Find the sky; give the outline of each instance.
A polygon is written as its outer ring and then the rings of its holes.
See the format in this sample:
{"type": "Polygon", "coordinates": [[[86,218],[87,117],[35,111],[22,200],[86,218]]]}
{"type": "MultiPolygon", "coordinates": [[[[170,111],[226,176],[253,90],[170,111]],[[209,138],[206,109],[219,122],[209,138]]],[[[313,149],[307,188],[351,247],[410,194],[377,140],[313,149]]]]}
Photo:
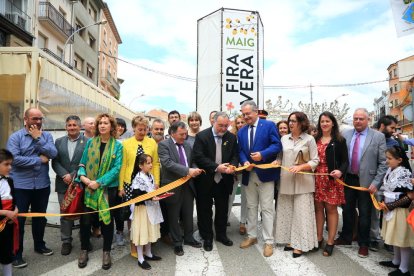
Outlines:
{"type": "MultiPolygon", "coordinates": [[[[180,0],[171,1],[161,0],[154,1],[128,0],[121,1],[107,0],[112,15],[123,42],[119,47],[119,57],[129,62],[118,62],[118,77],[126,80],[121,86],[121,102],[135,111],[148,111],[155,108],[168,111],[176,109],[182,113],[188,113],[196,109],[196,83],[170,77],[141,69],[133,64],[159,71],[195,79],[197,67],[197,20],[223,7],[228,8],[259,11],[264,27],[264,86],[278,86],[315,85],[312,89],[314,103],[330,102],[336,99],[342,104],[347,103],[352,110],[358,107],[364,107],[372,111],[374,98],[380,97],[383,90],[389,90],[387,81],[366,85],[329,88],[317,87],[323,84],[347,84],[386,80],[388,76],[387,67],[399,60],[414,54],[413,35],[397,37],[390,1],[366,0],[305,0],[297,1],[275,0],[200,1],[180,0]]],[[[299,101],[310,103],[310,88],[306,87],[294,89],[264,89],[265,100],[270,99],[275,102],[278,96],[282,96],[282,101],[290,101],[295,109],[299,101]]]]}

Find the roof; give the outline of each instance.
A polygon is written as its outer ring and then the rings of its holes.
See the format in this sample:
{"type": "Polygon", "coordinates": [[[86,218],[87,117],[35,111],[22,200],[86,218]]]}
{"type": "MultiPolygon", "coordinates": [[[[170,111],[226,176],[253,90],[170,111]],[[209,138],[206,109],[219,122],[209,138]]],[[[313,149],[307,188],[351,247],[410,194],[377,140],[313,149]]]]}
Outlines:
{"type": "Polygon", "coordinates": [[[118,43],[119,44],[123,43],[122,42],[120,35],[117,29],[114,21],[108,6],[106,2],[104,2],[104,4],[103,11],[110,27],[111,28],[116,39],[118,43]]]}

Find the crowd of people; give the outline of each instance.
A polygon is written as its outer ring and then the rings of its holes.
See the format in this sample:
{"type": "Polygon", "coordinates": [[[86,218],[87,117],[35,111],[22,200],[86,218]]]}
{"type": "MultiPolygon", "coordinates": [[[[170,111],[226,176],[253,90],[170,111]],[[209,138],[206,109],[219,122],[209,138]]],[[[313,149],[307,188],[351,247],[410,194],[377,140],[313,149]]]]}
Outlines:
{"type": "MultiPolygon", "coordinates": [[[[25,217],[17,214],[29,212],[46,213],[50,193],[49,162],[56,174],[55,191],[61,204],[69,184],[76,180],[84,189],[84,212],[99,211],[80,216],[80,236],[81,246],[78,261],[79,269],[87,266],[91,249],[90,236],[98,231],[103,241],[102,269],[109,269],[112,264],[110,252],[114,238],[117,246],[124,246],[127,239],[131,248],[131,255],[138,259],[138,266],[146,270],[151,269],[151,263],[163,258],[152,253],[151,244],[161,240],[169,244],[177,256],[184,256],[184,245],[211,251],[214,239],[226,246],[233,246],[233,242],[227,235],[227,227],[237,188],[241,187],[240,235],[246,235],[239,248],[244,249],[256,244],[260,228],[264,240],[263,257],[272,256],[275,244],[282,244],[284,251],[292,251],[293,259],[320,250],[326,258],[333,254],[335,246],[348,246],[357,240],[359,247],[357,254],[362,258],[368,257],[370,249],[377,252],[380,240],[394,253],[392,260],[381,261],[379,265],[395,268],[389,275],[411,275],[408,269],[411,249],[414,245],[414,233],[406,222],[414,195],[411,168],[403,145],[413,145],[413,140],[401,138],[395,140],[397,120],[389,115],[382,117],[374,129],[368,126],[369,120],[367,109],[357,108],[353,114],[353,127],[342,131],[334,115],[327,111],[320,114],[317,125],[312,127],[306,113],[292,111],[287,120],[275,123],[265,118],[266,114],[252,101],[245,101],[241,106],[241,114],[231,121],[227,112],[211,111],[209,118],[210,127],[201,130],[202,118],[196,111],[187,115],[187,123],[183,122],[178,111],[168,113],[168,132],[162,119],[154,119],[151,125],[145,117],[137,116],[132,119],[130,132],[125,120],[106,114],[85,118],[82,125],[79,116],[71,115],[65,120],[66,135],[53,141],[51,134],[42,129],[43,115],[39,109],[29,108],[24,115],[25,127],[9,136],[6,149],[0,149],[0,220],[6,222],[0,234],[0,262],[3,266],[3,275],[12,275],[12,267],[21,268],[27,266],[23,253],[25,217]],[[185,176],[191,177],[186,183],[172,190],[167,194],[139,202],[127,210],[122,208],[107,210],[112,207],[141,195],[146,194],[185,176]],[[194,205],[197,213],[197,225],[202,242],[194,238],[193,219],[194,205]],[[375,195],[385,210],[380,213],[373,205],[370,193],[375,195]],[[338,207],[342,208],[342,228],[338,235],[339,216],[338,207]],[[273,164],[267,169],[256,167],[264,164],[273,164]],[[342,180],[352,187],[344,187],[338,180],[342,180]],[[236,172],[236,167],[244,166],[242,172],[236,172]],[[323,233],[325,224],[327,229],[326,242],[323,233]],[[128,237],[124,239],[126,221],[128,237]],[[366,188],[368,193],[353,188],[366,188]]],[[[31,226],[35,252],[47,256],[54,254],[44,241],[46,217],[33,217],[31,226]]],[[[71,255],[73,220],[60,217],[61,255],[71,255]]]]}

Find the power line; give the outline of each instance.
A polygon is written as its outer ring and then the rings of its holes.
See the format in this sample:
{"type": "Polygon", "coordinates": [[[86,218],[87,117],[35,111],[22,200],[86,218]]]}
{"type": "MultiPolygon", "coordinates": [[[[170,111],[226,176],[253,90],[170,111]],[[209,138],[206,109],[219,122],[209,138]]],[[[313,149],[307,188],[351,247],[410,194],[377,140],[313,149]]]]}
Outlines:
{"type": "MultiPolygon", "coordinates": [[[[393,80],[398,78],[393,78],[391,79],[380,80],[374,81],[360,82],[356,83],[334,84],[325,84],[293,85],[274,85],[264,86],[263,85],[264,89],[274,90],[293,89],[310,88],[315,87],[332,88],[343,87],[360,86],[367,85],[384,82],[388,82],[389,80],[393,80]]],[[[140,65],[131,62],[114,56],[109,54],[102,51],[98,51],[101,53],[111,58],[116,59],[123,62],[141,69],[147,71],[173,78],[185,81],[196,82],[196,79],[166,72],[153,69],[140,65]]],[[[404,76],[399,78],[405,78],[414,76],[414,74],[404,76]]]]}

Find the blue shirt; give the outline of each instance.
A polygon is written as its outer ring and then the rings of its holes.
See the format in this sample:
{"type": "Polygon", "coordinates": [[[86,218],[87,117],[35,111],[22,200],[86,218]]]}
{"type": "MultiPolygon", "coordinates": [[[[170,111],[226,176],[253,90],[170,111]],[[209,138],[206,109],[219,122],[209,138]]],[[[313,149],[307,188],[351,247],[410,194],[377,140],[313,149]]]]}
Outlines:
{"type": "Polygon", "coordinates": [[[20,189],[42,189],[50,186],[49,169],[49,163],[42,163],[41,160],[40,155],[44,155],[51,159],[55,158],[57,155],[57,151],[53,141],[52,135],[50,133],[43,131],[41,137],[37,140],[33,139],[28,130],[24,128],[10,135],[7,144],[7,149],[13,154],[14,158],[10,175],[13,179],[15,188],[20,189]]]}
{"type": "Polygon", "coordinates": [[[409,146],[414,146],[414,139],[405,139],[404,138],[403,143],[409,146]]]}
{"type": "Polygon", "coordinates": [[[399,146],[398,140],[397,142],[395,139],[391,138],[386,138],[386,145],[387,149],[390,148],[392,148],[394,146],[399,146]]]}

